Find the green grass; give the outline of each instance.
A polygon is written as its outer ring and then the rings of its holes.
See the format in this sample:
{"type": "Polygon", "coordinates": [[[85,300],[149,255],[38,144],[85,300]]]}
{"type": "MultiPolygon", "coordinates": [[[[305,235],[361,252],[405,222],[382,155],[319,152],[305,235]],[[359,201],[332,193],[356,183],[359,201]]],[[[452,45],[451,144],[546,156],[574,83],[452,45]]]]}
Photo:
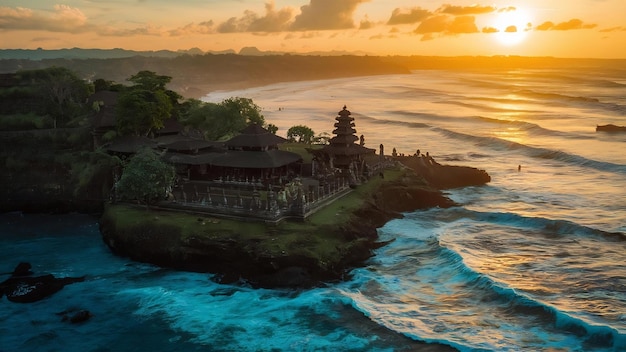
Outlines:
{"type": "MultiPolygon", "coordinates": [[[[225,219],[202,215],[170,211],[148,210],[144,207],[120,204],[107,207],[105,214],[114,220],[117,228],[129,229],[162,228],[178,229],[181,241],[191,237],[217,241],[224,240],[234,240],[240,243],[251,253],[260,253],[271,256],[298,255],[317,261],[320,267],[327,267],[337,264],[342,258],[342,254],[358,243],[344,240],[335,230],[350,220],[354,211],[378,189],[383,182],[389,182],[401,178],[405,171],[397,168],[384,171],[384,178],[375,177],[316,213],[303,222],[291,221],[284,221],[278,224],[268,224],[261,222],[250,222],[225,219]]],[[[137,232],[131,230],[126,232],[133,235],[137,232]]]]}
{"type": "Polygon", "coordinates": [[[302,143],[289,142],[278,145],[280,150],[290,151],[299,154],[302,158],[304,163],[311,163],[313,155],[308,152],[305,148],[314,149],[319,149],[323,148],[323,145],[315,145],[302,143]]]}
{"type": "Polygon", "coordinates": [[[286,227],[270,225],[259,222],[247,222],[222,219],[201,215],[196,215],[179,212],[148,210],[144,207],[118,204],[107,208],[106,215],[114,219],[116,228],[127,229],[129,234],[138,235],[135,229],[154,228],[176,228],[180,230],[180,237],[183,241],[190,237],[203,238],[209,241],[236,240],[251,252],[262,253],[268,256],[300,255],[316,260],[323,266],[334,263],[340,259],[339,255],[346,244],[336,237],[324,232],[314,233],[314,227],[305,223],[291,223],[286,227]]]}
{"type": "Polygon", "coordinates": [[[31,112],[31,113],[18,114],[6,115],[0,115],[0,130],[4,131],[21,130],[39,129],[52,127],[52,121],[50,117],[46,116],[42,116],[31,112]]]}
{"type": "Polygon", "coordinates": [[[306,221],[314,226],[325,225],[334,225],[346,223],[349,221],[354,211],[363,205],[364,200],[369,199],[379,188],[383,182],[388,182],[400,179],[404,175],[406,171],[398,168],[384,170],[384,179],[379,177],[373,177],[366,183],[360,185],[350,193],[330,204],[309,217],[306,221]]]}

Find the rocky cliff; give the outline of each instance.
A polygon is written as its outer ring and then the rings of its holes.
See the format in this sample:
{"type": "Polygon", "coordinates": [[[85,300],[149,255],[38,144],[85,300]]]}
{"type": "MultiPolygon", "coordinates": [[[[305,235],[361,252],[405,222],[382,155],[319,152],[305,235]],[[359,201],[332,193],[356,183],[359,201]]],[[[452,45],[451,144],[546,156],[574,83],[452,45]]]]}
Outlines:
{"type": "Polygon", "coordinates": [[[351,268],[362,265],[382,243],[378,242],[377,229],[393,218],[401,217],[403,212],[432,207],[449,207],[455,204],[438,190],[427,185],[419,175],[404,167],[401,171],[392,170],[358,187],[353,192],[312,216],[303,223],[286,222],[275,225],[257,223],[237,222],[200,215],[146,210],[125,205],[110,206],[105,211],[100,222],[104,242],[118,255],[127,256],[135,260],[185,270],[215,273],[215,279],[220,282],[231,282],[242,280],[256,287],[308,287],[344,278],[351,268]]]}

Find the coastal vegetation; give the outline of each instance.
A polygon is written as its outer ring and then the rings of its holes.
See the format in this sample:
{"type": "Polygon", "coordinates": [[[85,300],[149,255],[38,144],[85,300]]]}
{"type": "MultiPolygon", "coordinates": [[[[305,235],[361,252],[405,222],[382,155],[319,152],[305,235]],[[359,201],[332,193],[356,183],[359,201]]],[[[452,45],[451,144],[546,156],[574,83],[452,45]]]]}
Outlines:
{"type": "MultiPolygon", "coordinates": [[[[9,186],[0,189],[0,211],[22,210],[27,211],[50,211],[61,212],[75,210],[94,212],[102,211],[102,203],[109,199],[115,176],[127,161],[93,146],[94,115],[104,108],[104,102],[87,97],[102,90],[115,92],[119,97],[114,122],[114,129],[107,132],[103,138],[104,142],[126,135],[142,136],[150,135],[163,126],[165,119],[174,118],[190,130],[199,131],[209,140],[224,140],[234,135],[250,122],[265,123],[260,107],[249,98],[231,97],[219,103],[209,103],[194,99],[186,99],[166,87],[172,78],[149,71],[140,71],[127,79],[131,84],[127,86],[104,78],[97,78],[91,83],[78,77],[77,73],[61,66],[33,70],[21,70],[5,76],[0,89],[0,162],[3,166],[0,171],[0,181],[9,186]]],[[[277,127],[267,123],[269,129],[276,133],[277,127]]],[[[138,195],[131,191],[133,199],[138,195]]]]}
{"type": "MultiPolygon", "coordinates": [[[[193,133],[207,140],[226,141],[249,124],[264,126],[274,134],[277,127],[266,123],[259,107],[249,98],[233,97],[218,103],[207,103],[192,98],[187,100],[169,87],[171,77],[143,69],[126,80],[132,83],[128,86],[99,78],[90,83],[78,79],[67,69],[50,68],[37,72],[17,73],[11,77],[21,88],[22,99],[31,103],[32,110],[11,110],[7,115],[23,114],[25,121],[32,121],[35,115],[53,122],[26,129],[24,122],[18,130],[4,130],[1,156],[5,166],[0,174],[5,185],[1,210],[44,211],[83,211],[101,213],[100,225],[104,241],[114,252],[141,261],[182,269],[217,273],[223,283],[243,279],[255,286],[274,287],[278,286],[299,287],[316,285],[324,281],[342,279],[350,268],[362,264],[378,246],[376,229],[403,212],[435,206],[446,207],[455,204],[411,169],[400,165],[385,168],[354,183],[352,191],[343,193],[300,221],[253,221],[221,215],[217,216],[183,207],[176,210],[163,208],[157,201],[164,199],[173,185],[175,169],[161,159],[161,155],[148,149],[126,155],[110,153],[94,144],[94,116],[112,107],[97,99],[78,98],[84,93],[108,91],[117,94],[114,125],[105,136],[111,139],[124,136],[151,137],[164,127],[166,119],[175,119],[187,133],[193,133]],[[52,76],[59,76],[61,83],[42,90],[36,88],[52,76]],[[115,203],[121,199],[128,203],[115,203]]],[[[287,131],[291,142],[279,147],[300,155],[302,162],[311,163],[311,151],[323,152],[329,137],[322,133],[316,138],[313,130],[303,125],[295,125],[287,131]]],[[[0,92],[8,104],[14,86],[0,87],[0,92]]],[[[269,205],[269,191],[260,190],[259,195],[269,205]]],[[[17,118],[13,116],[7,120],[12,127],[17,118]]],[[[344,108],[342,117],[346,118],[350,113],[344,108]]]]}
{"type": "Polygon", "coordinates": [[[376,229],[390,219],[402,216],[400,212],[434,206],[446,207],[455,204],[439,192],[431,188],[411,170],[403,167],[396,167],[385,170],[380,177],[375,177],[312,215],[302,222],[285,221],[277,223],[270,223],[227,219],[199,213],[166,211],[153,208],[147,212],[145,208],[126,204],[107,205],[100,222],[104,240],[114,252],[137,260],[180,269],[216,273],[215,279],[221,282],[244,280],[251,285],[263,287],[297,287],[317,285],[324,281],[338,280],[344,277],[350,268],[360,265],[372,255],[372,250],[382,245],[377,238],[376,229]]]}

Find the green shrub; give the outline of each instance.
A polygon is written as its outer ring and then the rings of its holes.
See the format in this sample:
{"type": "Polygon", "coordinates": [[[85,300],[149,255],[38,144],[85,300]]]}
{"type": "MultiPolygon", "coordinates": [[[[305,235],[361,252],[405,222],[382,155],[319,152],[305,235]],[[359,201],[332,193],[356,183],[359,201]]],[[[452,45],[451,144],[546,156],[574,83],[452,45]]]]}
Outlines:
{"type": "Polygon", "coordinates": [[[0,116],[0,130],[7,131],[27,130],[34,129],[39,129],[48,128],[52,127],[52,120],[48,116],[44,116],[38,115],[34,113],[29,113],[25,114],[20,114],[6,115],[0,116]]]}

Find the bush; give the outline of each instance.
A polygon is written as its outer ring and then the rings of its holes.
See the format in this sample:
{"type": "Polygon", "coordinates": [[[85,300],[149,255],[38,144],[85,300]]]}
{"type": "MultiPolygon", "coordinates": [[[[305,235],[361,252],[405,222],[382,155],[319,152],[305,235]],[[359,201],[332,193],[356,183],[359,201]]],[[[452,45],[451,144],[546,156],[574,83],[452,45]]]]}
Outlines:
{"type": "Polygon", "coordinates": [[[25,130],[36,129],[51,128],[53,124],[51,118],[47,116],[36,115],[35,113],[29,113],[27,114],[23,114],[5,115],[0,117],[0,130],[7,131],[12,131],[25,130]]]}

